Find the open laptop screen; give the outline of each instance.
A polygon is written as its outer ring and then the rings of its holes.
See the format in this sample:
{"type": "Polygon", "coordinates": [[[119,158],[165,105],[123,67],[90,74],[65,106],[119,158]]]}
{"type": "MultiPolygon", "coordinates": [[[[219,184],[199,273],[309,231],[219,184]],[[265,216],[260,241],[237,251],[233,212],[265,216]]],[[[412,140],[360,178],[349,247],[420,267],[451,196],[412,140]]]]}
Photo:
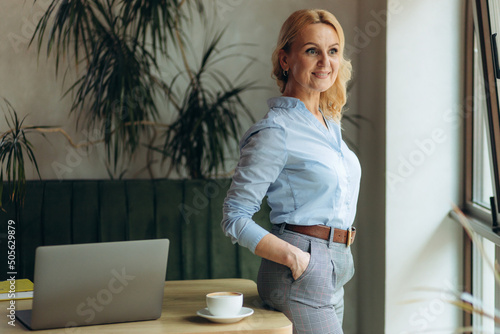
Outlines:
{"type": "Polygon", "coordinates": [[[27,323],[31,329],[42,329],[80,326],[155,319],[159,318],[161,314],[169,244],[169,239],[146,240],[39,247],[36,251],[33,306],[30,319],[25,319],[20,310],[16,313],[25,324],[27,323]]]}

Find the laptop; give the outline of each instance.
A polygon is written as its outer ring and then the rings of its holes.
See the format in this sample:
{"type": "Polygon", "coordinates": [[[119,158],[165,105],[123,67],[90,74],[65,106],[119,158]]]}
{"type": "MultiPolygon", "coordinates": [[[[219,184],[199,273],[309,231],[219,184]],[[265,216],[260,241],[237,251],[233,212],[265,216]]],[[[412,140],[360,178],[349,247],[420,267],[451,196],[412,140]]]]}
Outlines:
{"type": "Polygon", "coordinates": [[[169,239],[129,241],[51,246],[41,246],[36,249],[35,262],[34,287],[32,310],[16,310],[16,317],[23,325],[32,330],[76,327],[80,326],[137,321],[158,319],[161,315],[169,245],[169,239]]]}

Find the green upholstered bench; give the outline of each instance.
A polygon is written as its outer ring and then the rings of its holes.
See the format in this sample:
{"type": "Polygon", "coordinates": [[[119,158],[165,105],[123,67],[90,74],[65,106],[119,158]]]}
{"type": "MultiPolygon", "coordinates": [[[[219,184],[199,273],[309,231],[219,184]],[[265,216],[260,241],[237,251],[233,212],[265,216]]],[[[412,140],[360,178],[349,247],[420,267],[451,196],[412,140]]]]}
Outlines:
{"type": "MultiPolygon", "coordinates": [[[[218,278],[247,278],[255,280],[259,265],[261,260],[246,249],[232,244],[219,227],[222,216],[222,204],[230,184],[230,179],[194,180],[180,180],[158,179],[154,180],[98,180],[28,181],[25,202],[21,209],[8,200],[8,186],[4,187],[3,202],[6,212],[0,212],[0,255],[0,280],[7,280],[7,223],[9,219],[16,221],[16,264],[17,278],[33,278],[35,248],[41,245],[54,245],[159,238],[169,238],[171,242],[166,280],[218,278]]],[[[261,210],[253,218],[260,224],[269,230],[269,208],[264,200],[261,210]]]]}

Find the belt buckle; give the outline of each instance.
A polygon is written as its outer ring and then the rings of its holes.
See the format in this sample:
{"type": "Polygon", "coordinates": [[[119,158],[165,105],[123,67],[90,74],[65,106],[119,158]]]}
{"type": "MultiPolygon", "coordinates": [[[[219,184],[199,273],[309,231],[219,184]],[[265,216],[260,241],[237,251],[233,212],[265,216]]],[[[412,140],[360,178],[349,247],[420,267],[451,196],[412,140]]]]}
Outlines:
{"type": "Polygon", "coordinates": [[[346,247],[349,247],[352,243],[352,233],[353,229],[352,226],[347,229],[347,236],[346,247]]]}

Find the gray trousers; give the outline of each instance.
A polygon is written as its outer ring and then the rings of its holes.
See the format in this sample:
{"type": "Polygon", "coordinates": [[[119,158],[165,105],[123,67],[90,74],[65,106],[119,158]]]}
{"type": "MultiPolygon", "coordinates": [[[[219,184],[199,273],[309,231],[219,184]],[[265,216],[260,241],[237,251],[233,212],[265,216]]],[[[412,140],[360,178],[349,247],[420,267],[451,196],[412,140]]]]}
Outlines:
{"type": "Polygon", "coordinates": [[[283,312],[293,322],[294,334],[342,334],[342,324],[344,309],[344,291],[343,286],[354,276],[354,265],[350,247],[343,244],[334,243],[283,229],[276,225],[271,231],[276,236],[311,254],[311,260],[305,271],[297,280],[293,279],[290,268],[262,258],[257,284],[260,297],[269,306],[283,312]]]}

